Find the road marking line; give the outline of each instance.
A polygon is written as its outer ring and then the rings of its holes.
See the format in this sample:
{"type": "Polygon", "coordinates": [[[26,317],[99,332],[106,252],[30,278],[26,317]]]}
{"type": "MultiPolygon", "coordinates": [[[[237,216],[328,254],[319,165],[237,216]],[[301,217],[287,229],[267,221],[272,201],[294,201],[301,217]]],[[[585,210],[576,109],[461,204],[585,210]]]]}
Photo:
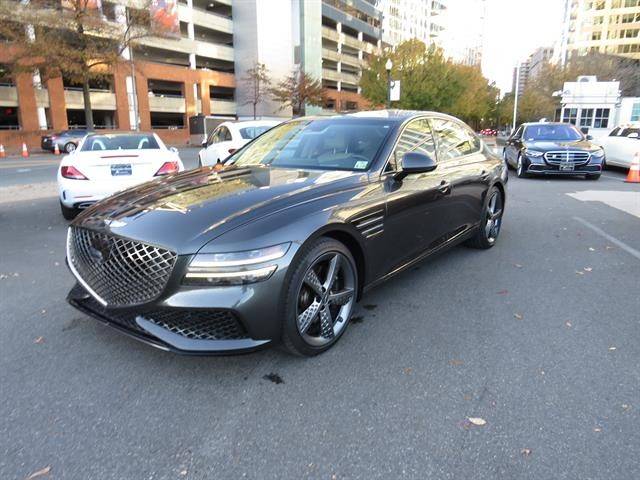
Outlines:
{"type": "Polygon", "coordinates": [[[17,169],[16,172],[21,173],[31,172],[30,171],[32,170],[29,168],[20,168],[22,169],[17,169]]]}
{"type": "Polygon", "coordinates": [[[574,216],[573,219],[581,223],[603,237],[627,252],[639,260],[640,260],[640,251],[637,250],[607,233],[598,227],[587,221],[579,217],[574,216]]]}

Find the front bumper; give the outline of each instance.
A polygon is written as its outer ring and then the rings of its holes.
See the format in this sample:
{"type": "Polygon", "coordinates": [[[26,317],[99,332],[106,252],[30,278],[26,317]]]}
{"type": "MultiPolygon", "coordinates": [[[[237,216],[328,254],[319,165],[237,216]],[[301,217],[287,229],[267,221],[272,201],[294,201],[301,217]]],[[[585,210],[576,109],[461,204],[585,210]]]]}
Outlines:
{"type": "Polygon", "coordinates": [[[67,296],[67,300],[73,307],[105,324],[142,342],[163,350],[181,354],[196,355],[206,355],[244,353],[264,348],[271,343],[271,339],[251,339],[247,323],[241,319],[235,310],[215,308],[179,308],[169,307],[163,302],[132,308],[105,308],[90,295],[78,282],[67,296]]]}
{"type": "Polygon", "coordinates": [[[562,168],[562,164],[547,162],[540,158],[532,158],[526,157],[526,173],[540,175],[573,175],[598,174],[602,172],[602,159],[591,158],[586,164],[570,164],[574,169],[567,170],[562,168]]]}

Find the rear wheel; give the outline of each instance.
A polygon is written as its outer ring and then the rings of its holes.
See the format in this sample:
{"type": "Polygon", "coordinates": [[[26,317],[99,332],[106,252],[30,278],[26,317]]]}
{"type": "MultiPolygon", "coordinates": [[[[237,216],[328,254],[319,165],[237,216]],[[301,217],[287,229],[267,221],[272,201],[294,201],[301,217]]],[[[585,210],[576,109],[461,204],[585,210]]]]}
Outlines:
{"type": "Polygon", "coordinates": [[[69,154],[75,151],[76,147],[77,147],[75,143],[71,142],[68,142],[68,143],[64,145],[64,151],[69,154]]]}
{"type": "Polygon", "coordinates": [[[504,198],[502,193],[497,187],[493,187],[489,192],[487,201],[483,212],[482,221],[480,227],[474,236],[467,241],[467,245],[473,248],[486,249],[493,247],[497,240],[501,229],[504,203],[504,198]]]}
{"type": "Polygon", "coordinates": [[[290,353],[303,356],[312,356],[326,351],[339,339],[346,329],[355,305],[358,288],[357,272],[355,262],[350,252],[342,243],[330,238],[320,238],[306,249],[291,268],[293,269],[287,288],[285,303],[285,315],[283,321],[283,344],[290,353]]]}
{"type": "Polygon", "coordinates": [[[66,220],[72,220],[79,214],[81,210],[77,208],[69,207],[65,206],[62,202],[60,202],[60,206],[61,212],[63,216],[66,220]]]}

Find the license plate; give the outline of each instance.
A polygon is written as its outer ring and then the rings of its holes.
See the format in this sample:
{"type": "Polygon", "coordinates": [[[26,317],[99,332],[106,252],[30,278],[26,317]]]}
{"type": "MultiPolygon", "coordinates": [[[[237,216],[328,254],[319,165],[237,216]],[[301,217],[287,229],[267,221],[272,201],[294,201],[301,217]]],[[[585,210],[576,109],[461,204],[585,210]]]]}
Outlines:
{"type": "Polygon", "coordinates": [[[560,171],[573,171],[574,169],[574,165],[572,164],[560,164],[560,171]]]}
{"type": "Polygon", "coordinates": [[[113,164],[115,165],[111,165],[111,175],[114,176],[123,176],[132,175],[132,169],[131,164],[113,164]]]}

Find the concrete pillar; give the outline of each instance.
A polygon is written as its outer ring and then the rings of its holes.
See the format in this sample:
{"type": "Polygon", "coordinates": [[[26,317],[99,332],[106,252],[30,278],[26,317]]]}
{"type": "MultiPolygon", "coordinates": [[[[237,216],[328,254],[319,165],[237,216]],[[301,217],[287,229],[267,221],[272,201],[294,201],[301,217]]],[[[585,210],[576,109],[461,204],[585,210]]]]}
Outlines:
{"type": "Polygon", "coordinates": [[[188,121],[189,117],[196,115],[197,109],[196,97],[195,92],[195,85],[189,80],[183,84],[183,88],[185,99],[185,120],[184,122],[185,126],[188,126],[188,121]]]}
{"type": "Polygon", "coordinates": [[[144,131],[151,129],[150,113],[149,104],[147,79],[139,71],[136,75],[135,87],[137,95],[136,95],[139,114],[139,128],[144,131]]]}
{"type": "Polygon", "coordinates": [[[202,115],[211,115],[211,112],[209,83],[201,80],[200,85],[201,98],[202,110],[202,115]]]}
{"type": "Polygon", "coordinates": [[[29,131],[35,131],[39,130],[39,125],[34,87],[31,74],[23,73],[15,75],[15,80],[18,99],[20,122],[22,130],[29,131]]]}
{"type": "Polygon", "coordinates": [[[55,77],[47,80],[46,87],[48,91],[49,101],[49,112],[51,123],[51,127],[55,130],[64,130],[68,129],[68,126],[64,93],[64,89],[62,77],[55,77]]]}
{"type": "Polygon", "coordinates": [[[116,99],[116,121],[118,129],[125,130],[131,129],[132,121],[131,123],[130,112],[129,97],[127,89],[127,64],[120,64],[115,66],[113,74],[114,76],[114,91],[116,99]]]}

